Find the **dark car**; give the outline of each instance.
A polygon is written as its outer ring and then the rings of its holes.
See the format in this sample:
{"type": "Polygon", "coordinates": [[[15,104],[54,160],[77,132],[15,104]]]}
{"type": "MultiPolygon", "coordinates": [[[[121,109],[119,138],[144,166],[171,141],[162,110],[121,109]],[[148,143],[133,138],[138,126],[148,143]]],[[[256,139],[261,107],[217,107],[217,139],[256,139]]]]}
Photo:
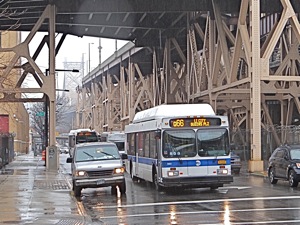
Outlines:
{"type": "Polygon", "coordinates": [[[289,186],[292,187],[297,187],[300,180],[300,145],[283,145],[277,148],[276,148],[269,159],[268,172],[268,174],[269,180],[271,184],[275,184],[277,183],[279,179],[289,181],[289,186]]]}
{"type": "Polygon", "coordinates": [[[234,174],[239,174],[240,172],[241,166],[242,168],[240,156],[236,154],[236,153],[232,151],[231,154],[231,169],[234,174]]]}

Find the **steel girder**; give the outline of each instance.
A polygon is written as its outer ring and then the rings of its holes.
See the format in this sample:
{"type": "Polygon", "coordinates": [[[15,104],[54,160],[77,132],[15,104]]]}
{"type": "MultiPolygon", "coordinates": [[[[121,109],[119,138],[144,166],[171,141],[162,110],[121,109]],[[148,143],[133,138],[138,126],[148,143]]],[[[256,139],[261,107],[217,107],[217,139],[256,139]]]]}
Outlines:
{"type": "MultiPolygon", "coordinates": [[[[276,101],[280,102],[281,112],[280,125],[290,125],[292,121],[292,110],[294,106],[300,113],[299,90],[299,78],[300,60],[299,56],[300,30],[299,20],[289,0],[280,0],[284,10],[279,14],[267,15],[260,12],[259,1],[251,0],[241,0],[240,11],[238,15],[223,14],[220,10],[217,1],[212,1],[213,7],[213,13],[197,12],[190,14],[187,37],[186,48],[177,43],[176,37],[170,37],[164,44],[164,49],[151,49],[152,55],[152,73],[143,74],[141,69],[143,65],[136,61],[130,61],[126,65],[120,62],[120,74],[106,74],[98,86],[93,98],[98,100],[86,106],[85,111],[95,105],[99,114],[93,118],[99,131],[121,129],[132,120],[136,112],[151,107],[162,104],[209,102],[217,112],[225,112],[231,119],[231,129],[237,132],[242,129],[250,130],[251,156],[249,166],[249,171],[259,171],[263,169],[261,150],[261,128],[273,127],[278,124],[270,114],[269,101],[276,101]],[[201,18],[206,23],[199,23],[197,18],[201,18]],[[263,25],[264,20],[268,20],[268,26],[263,25]],[[172,58],[177,54],[176,61],[172,58]],[[228,17],[235,18],[228,21],[228,17]]],[[[272,134],[277,145],[284,142],[284,138],[271,129],[272,134]]],[[[241,138],[243,142],[247,142],[246,138],[241,138]]]]}
{"type": "Polygon", "coordinates": [[[2,63],[5,64],[1,69],[3,71],[0,78],[0,89],[1,95],[0,102],[32,102],[45,101],[45,97],[27,97],[27,94],[45,93],[49,98],[49,113],[50,145],[55,145],[56,142],[55,137],[55,103],[56,99],[55,94],[55,45],[55,6],[51,5],[48,5],[24,41],[10,48],[0,48],[0,52],[3,52],[14,55],[6,65],[3,60],[2,63]],[[29,45],[35,35],[45,20],[50,21],[47,23],[49,27],[48,36],[44,38],[34,55],[30,56],[29,45]],[[43,46],[47,42],[49,45],[49,74],[43,73],[35,62],[35,60],[39,54],[43,46]],[[32,87],[24,87],[23,82],[28,74],[32,75],[39,87],[37,88],[31,86],[35,85],[28,84],[32,87]],[[16,72],[13,74],[18,74],[16,81],[12,86],[10,80],[13,73],[11,72],[17,70],[22,72],[22,74],[16,72]],[[26,64],[20,65],[20,64],[22,58],[27,60],[26,64]]]}

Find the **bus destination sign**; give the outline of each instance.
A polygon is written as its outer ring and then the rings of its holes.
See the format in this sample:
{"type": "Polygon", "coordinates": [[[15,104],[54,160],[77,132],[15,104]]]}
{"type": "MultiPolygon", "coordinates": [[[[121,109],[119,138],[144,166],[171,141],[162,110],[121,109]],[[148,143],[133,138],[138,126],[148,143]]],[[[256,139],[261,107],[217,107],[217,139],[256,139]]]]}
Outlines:
{"type": "Polygon", "coordinates": [[[169,123],[171,127],[175,128],[188,127],[205,127],[216,126],[220,126],[221,124],[221,119],[219,118],[205,118],[201,117],[203,118],[182,118],[170,119],[169,123]]]}

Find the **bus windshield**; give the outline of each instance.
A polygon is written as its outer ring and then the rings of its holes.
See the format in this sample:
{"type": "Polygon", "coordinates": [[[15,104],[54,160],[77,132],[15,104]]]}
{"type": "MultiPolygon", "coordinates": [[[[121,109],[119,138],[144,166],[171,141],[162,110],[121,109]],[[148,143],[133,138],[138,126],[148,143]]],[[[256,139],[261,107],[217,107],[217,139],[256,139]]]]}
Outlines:
{"type": "Polygon", "coordinates": [[[199,156],[222,156],[229,155],[230,150],[228,144],[229,143],[228,136],[228,131],[225,129],[209,129],[205,130],[198,130],[197,133],[197,140],[198,152],[199,156]]]}
{"type": "Polygon", "coordinates": [[[177,158],[194,157],[198,155],[201,157],[210,156],[224,156],[229,155],[230,150],[228,144],[228,130],[221,128],[223,129],[199,129],[196,134],[194,130],[166,130],[163,134],[163,146],[162,153],[165,158],[177,158]]]}
{"type": "Polygon", "coordinates": [[[195,134],[194,130],[168,130],[163,133],[163,149],[162,153],[165,158],[172,158],[191,157],[196,156],[197,152],[195,146],[195,134]]]}

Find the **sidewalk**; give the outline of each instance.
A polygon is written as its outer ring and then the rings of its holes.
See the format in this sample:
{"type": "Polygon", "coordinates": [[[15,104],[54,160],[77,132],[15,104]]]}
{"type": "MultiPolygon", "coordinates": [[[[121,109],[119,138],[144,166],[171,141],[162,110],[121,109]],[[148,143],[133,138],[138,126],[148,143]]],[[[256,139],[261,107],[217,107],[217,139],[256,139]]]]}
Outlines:
{"type": "Polygon", "coordinates": [[[0,172],[0,224],[35,224],[39,225],[54,224],[63,225],[72,224],[81,225],[90,224],[90,219],[86,215],[83,208],[76,200],[71,191],[71,185],[62,172],[56,173],[46,171],[46,168],[40,156],[34,156],[32,151],[30,154],[16,156],[14,161],[5,166],[0,172]]]}
{"type": "MultiPolygon", "coordinates": [[[[267,170],[262,171],[258,172],[249,172],[248,169],[248,162],[246,161],[241,161],[242,166],[241,169],[240,173],[243,174],[247,174],[255,176],[260,176],[266,178],[268,178],[267,170]]],[[[266,168],[266,165],[265,166],[266,168]]]]}

